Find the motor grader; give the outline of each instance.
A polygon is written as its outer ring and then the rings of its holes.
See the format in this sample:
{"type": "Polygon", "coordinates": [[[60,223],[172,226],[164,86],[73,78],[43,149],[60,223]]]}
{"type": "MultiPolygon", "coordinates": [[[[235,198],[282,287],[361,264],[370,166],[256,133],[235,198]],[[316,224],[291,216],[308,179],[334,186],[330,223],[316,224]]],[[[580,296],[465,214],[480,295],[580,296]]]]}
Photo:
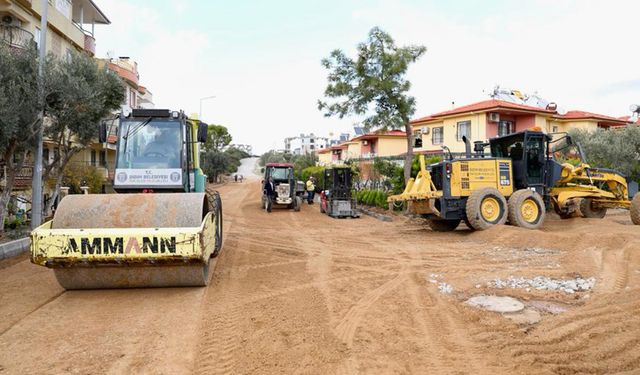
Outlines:
{"type": "Polygon", "coordinates": [[[420,169],[415,178],[409,180],[403,193],[389,197],[388,202],[410,202],[411,211],[428,219],[429,226],[436,231],[454,231],[463,220],[470,229],[481,230],[508,222],[513,225],[531,229],[539,228],[542,224],[547,210],[552,208],[563,217],[568,217],[577,204],[584,217],[603,217],[607,208],[625,208],[630,210],[633,223],[640,226],[640,195],[636,195],[638,188],[637,183],[628,181],[623,175],[611,170],[595,169],[583,163],[577,167],[553,160],[552,145],[562,139],[572,145],[571,137],[566,136],[554,138],[539,129],[532,129],[490,139],[489,143],[475,142],[475,155],[471,154],[470,142],[464,137],[466,152],[464,158],[454,159],[450,156],[447,160],[425,167],[424,156],[420,155],[420,169]],[[485,147],[490,147],[491,156],[485,157],[485,147]]]}
{"type": "MultiPolygon", "coordinates": [[[[129,114],[119,116],[116,145],[117,151],[113,186],[116,194],[69,195],[62,199],[52,219],[31,232],[31,261],[36,264],[52,268],[59,283],[66,289],[195,286],[207,286],[210,260],[218,254],[222,245],[222,208],[219,193],[205,190],[206,177],[199,166],[199,143],[206,141],[207,125],[195,119],[190,119],[182,112],[159,109],[135,109],[129,114]]],[[[100,126],[100,142],[107,142],[106,124],[100,126]]]]}

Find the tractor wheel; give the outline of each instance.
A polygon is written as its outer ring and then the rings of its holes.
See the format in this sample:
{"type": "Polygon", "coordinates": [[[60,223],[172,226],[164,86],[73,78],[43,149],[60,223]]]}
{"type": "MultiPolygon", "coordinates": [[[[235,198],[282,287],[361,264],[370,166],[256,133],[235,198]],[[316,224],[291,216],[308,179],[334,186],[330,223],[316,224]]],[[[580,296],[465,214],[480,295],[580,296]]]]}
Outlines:
{"type": "Polygon", "coordinates": [[[597,208],[593,207],[592,200],[591,198],[583,198],[580,204],[580,211],[581,215],[585,218],[597,218],[601,219],[606,215],[607,209],[605,208],[597,208]]]}
{"type": "Polygon", "coordinates": [[[457,228],[461,221],[460,219],[454,220],[437,219],[431,218],[433,219],[427,219],[427,223],[432,230],[438,232],[447,232],[455,230],[457,228]]]}
{"type": "Polygon", "coordinates": [[[301,208],[302,204],[302,200],[299,196],[295,196],[294,199],[294,206],[293,208],[295,212],[299,212],[301,208]]]}
{"type": "Polygon", "coordinates": [[[509,222],[513,225],[529,229],[538,229],[542,224],[545,217],[545,206],[542,198],[538,193],[528,189],[522,189],[513,193],[513,194],[508,201],[508,216],[509,222]]]}
{"type": "Polygon", "coordinates": [[[631,201],[630,214],[632,222],[636,225],[640,225],[640,194],[637,193],[631,201]]]}
{"type": "Polygon", "coordinates": [[[466,215],[471,226],[477,230],[484,230],[494,225],[500,225],[505,223],[507,219],[507,202],[503,195],[495,188],[482,188],[472,192],[467,201],[466,206],[466,215]]]}

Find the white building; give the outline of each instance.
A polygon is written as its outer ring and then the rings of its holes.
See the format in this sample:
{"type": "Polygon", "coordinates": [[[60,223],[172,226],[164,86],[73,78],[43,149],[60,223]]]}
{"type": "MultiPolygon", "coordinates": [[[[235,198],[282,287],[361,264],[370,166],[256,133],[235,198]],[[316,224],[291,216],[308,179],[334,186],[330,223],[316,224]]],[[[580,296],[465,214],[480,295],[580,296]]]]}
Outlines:
{"type": "Polygon", "coordinates": [[[285,148],[285,152],[291,153],[296,155],[300,155],[310,153],[314,153],[319,150],[322,150],[329,147],[329,140],[327,137],[323,137],[317,136],[312,133],[308,134],[309,135],[301,134],[298,136],[285,138],[284,142],[285,148]]]}

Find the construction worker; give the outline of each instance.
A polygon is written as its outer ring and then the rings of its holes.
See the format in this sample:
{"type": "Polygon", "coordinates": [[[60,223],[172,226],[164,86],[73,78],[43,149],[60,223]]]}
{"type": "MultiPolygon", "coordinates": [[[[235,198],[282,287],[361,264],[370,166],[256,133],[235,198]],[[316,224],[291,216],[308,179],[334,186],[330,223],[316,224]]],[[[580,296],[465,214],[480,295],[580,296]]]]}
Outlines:
{"type": "Polygon", "coordinates": [[[313,201],[315,193],[315,178],[311,175],[306,183],[307,199],[307,201],[309,205],[313,204],[313,201]]]}

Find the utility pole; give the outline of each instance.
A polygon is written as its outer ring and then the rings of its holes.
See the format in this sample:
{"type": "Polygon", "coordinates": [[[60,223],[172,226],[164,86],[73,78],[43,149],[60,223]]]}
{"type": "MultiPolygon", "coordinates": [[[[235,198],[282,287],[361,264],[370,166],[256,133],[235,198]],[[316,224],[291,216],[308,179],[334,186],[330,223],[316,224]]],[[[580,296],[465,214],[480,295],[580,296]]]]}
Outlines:
{"type": "Polygon", "coordinates": [[[44,68],[46,57],[46,44],[48,21],[47,22],[48,8],[48,0],[41,0],[41,22],[39,46],[39,61],[38,78],[39,102],[41,106],[40,119],[40,124],[36,140],[36,151],[34,157],[34,166],[32,182],[32,205],[31,226],[33,230],[42,223],[42,213],[43,209],[42,194],[43,144],[44,110],[45,106],[44,89],[44,68]]]}
{"type": "Polygon", "coordinates": [[[217,97],[214,94],[213,96],[203,97],[205,98],[200,98],[200,105],[199,116],[198,120],[201,121],[202,121],[202,102],[205,100],[215,98],[217,97]]]}

